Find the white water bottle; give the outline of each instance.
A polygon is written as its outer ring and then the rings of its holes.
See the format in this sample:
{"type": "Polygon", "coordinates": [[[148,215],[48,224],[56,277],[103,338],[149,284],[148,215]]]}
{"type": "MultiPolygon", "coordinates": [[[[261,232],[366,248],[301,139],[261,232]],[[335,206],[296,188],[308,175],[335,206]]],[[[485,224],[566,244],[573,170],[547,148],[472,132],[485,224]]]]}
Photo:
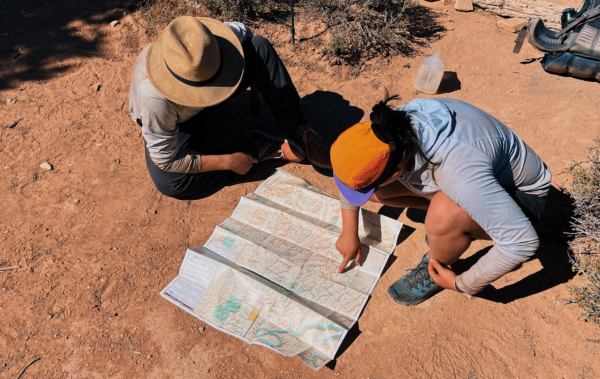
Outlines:
{"type": "Polygon", "coordinates": [[[423,60],[419,69],[415,80],[414,87],[417,91],[430,94],[436,94],[442,79],[444,72],[444,65],[437,52],[423,60]]]}

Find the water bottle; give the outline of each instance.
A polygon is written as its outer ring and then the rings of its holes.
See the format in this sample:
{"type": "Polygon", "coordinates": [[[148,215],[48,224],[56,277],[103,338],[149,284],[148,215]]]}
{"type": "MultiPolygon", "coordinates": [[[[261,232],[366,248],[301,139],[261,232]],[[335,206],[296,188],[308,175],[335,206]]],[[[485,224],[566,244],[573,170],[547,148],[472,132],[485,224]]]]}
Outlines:
{"type": "Polygon", "coordinates": [[[423,60],[419,69],[415,80],[414,87],[417,91],[430,94],[436,94],[442,79],[444,72],[444,65],[437,52],[423,60]]]}

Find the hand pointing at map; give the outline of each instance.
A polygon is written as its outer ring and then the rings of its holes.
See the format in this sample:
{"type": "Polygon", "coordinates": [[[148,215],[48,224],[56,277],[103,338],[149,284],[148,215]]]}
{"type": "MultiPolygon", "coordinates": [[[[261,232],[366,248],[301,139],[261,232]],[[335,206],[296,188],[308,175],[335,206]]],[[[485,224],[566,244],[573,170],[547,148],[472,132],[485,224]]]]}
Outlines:
{"type": "Polygon", "coordinates": [[[337,249],[343,257],[343,261],[337,273],[343,273],[350,260],[354,259],[356,265],[359,265],[361,257],[361,244],[358,235],[358,210],[350,210],[342,209],[342,232],[336,244],[337,249]]]}

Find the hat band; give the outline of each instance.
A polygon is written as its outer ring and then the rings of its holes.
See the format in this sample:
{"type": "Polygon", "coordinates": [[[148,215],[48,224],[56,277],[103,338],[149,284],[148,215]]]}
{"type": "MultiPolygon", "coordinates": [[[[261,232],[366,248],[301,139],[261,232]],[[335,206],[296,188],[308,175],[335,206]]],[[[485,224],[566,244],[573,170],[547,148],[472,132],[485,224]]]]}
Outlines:
{"type": "Polygon", "coordinates": [[[179,81],[187,85],[195,87],[201,87],[209,85],[213,82],[219,77],[223,67],[223,55],[221,51],[220,58],[220,64],[218,69],[214,75],[208,79],[201,81],[194,81],[186,79],[178,75],[170,68],[165,59],[165,65],[170,73],[179,81]]]}

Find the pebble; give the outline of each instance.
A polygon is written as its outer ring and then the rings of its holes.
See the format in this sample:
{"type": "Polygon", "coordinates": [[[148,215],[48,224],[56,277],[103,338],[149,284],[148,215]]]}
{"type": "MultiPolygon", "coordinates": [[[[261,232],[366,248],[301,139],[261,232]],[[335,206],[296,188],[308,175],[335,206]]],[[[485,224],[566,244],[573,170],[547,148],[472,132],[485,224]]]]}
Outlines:
{"type": "Polygon", "coordinates": [[[470,12],[474,10],[471,0],[456,0],[454,4],[454,8],[458,11],[465,12],[470,12]]]}
{"type": "Polygon", "coordinates": [[[54,167],[49,163],[48,162],[44,162],[40,164],[40,167],[45,170],[49,170],[47,171],[53,170],[54,167]]]}
{"type": "Polygon", "coordinates": [[[117,20],[113,20],[115,21],[110,22],[110,26],[115,27],[117,27],[115,26],[121,23],[117,20]]]}

